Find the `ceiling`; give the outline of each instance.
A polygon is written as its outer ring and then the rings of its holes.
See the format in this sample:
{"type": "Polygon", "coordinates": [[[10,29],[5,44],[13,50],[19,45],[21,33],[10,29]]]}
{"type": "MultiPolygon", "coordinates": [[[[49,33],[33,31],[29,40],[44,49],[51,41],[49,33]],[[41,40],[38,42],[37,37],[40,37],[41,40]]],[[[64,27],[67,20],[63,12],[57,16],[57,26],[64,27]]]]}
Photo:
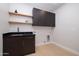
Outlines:
{"type": "Polygon", "coordinates": [[[52,12],[62,6],[64,3],[26,3],[26,4],[31,6],[34,7],[47,11],[52,12]]]}

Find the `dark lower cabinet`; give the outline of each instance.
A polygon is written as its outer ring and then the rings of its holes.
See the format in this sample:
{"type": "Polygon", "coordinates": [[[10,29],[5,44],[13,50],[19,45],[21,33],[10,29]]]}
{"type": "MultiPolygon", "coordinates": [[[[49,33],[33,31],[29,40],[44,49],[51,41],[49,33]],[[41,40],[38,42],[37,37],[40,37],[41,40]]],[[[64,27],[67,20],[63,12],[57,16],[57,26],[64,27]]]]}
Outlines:
{"type": "Polygon", "coordinates": [[[3,56],[21,56],[26,55],[32,53],[36,52],[35,51],[35,35],[26,35],[24,36],[12,36],[4,37],[3,40],[3,56]]]}

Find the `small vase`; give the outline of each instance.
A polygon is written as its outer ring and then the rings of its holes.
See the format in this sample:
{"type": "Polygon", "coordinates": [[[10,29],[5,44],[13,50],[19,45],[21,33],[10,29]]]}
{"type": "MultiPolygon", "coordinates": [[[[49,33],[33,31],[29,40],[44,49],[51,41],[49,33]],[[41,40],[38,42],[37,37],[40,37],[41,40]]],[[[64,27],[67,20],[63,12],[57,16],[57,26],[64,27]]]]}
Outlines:
{"type": "Polygon", "coordinates": [[[15,12],[16,13],[18,13],[16,9],[15,12]]]}

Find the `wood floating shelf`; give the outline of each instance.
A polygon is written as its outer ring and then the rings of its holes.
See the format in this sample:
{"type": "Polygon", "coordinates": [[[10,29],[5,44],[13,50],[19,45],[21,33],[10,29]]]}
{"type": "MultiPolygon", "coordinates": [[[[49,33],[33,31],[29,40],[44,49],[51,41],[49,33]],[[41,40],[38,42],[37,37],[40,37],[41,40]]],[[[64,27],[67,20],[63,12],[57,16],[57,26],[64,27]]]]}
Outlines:
{"type": "Polygon", "coordinates": [[[9,12],[10,15],[22,16],[27,17],[33,17],[30,15],[23,14],[19,13],[9,12]]]}
{"type": "Polygon", "coordinates": [[[31,23],[21,22],[13,21],[9,21],[9,23],[14,24],[33,24],[31,23]]]}

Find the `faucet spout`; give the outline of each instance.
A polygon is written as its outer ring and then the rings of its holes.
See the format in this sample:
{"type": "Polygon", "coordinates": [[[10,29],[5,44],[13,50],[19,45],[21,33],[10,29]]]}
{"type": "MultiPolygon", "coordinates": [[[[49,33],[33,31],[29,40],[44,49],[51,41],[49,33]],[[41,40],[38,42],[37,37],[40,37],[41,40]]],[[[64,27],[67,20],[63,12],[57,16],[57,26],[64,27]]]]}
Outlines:
{"type": "Polygon", "coordinates": [[[19,27],[17,27],[17,31],[19,32],[19,27]]]}

